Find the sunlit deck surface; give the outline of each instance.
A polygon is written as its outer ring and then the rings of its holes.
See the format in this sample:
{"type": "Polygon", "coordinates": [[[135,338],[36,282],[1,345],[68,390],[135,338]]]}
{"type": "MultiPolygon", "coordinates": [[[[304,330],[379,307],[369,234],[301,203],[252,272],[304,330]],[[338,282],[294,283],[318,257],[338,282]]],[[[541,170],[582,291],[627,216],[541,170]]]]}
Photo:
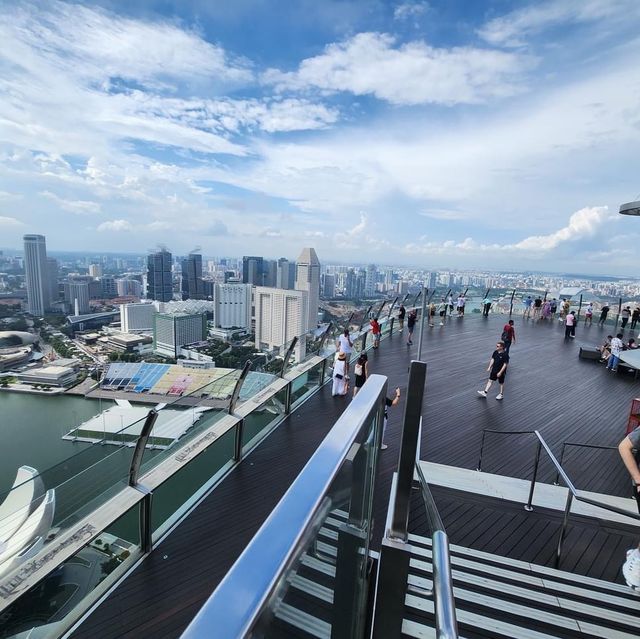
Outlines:
{"type": "MultiPolygon", "coordinates": [[[[495,401],[496,384],[487,400],[476,395],[486,380],[486,366],[507,317],[470,315],[463,319],[451,318],[444,327],[425,328],[423,358],[429,364],[423,414],[422,459],[471,469],[477,466],[483,429],[528,431],[538,429],[558,456],[563,441],[615,446],[624,435],[631,399],[640,394],[640,386],[631,375],[610,373],[597,363],[578,359],[579,345],[599,344],[610,329],[578,326],[576,340],[564,340],[564,328],[558,323],[535,323],[515,317],[517,341],[512,348],[504,401],[495,401]]],[[[242,551],[343,410],[348,400],[332,398],[327,385],[294,412],[216,488],[84,622],[73,637],[178,637],[242,551]]],[[[521,506],[437,488],[433,491],[452,542],[551,566],[561,513],[539,509],[527,514],[521,506]]],[[[617,524],[598,524],[573,517],[561,567],[598,578],[616,579],[625,550],[634,544],[633,528],[617,524]]],[[[616,451],[573,449],[565,456],[565,468],[578,488],[627,496],[630,486],[616,451]]],[[[529,479],[533,465],[534,442],[531,436],[487,435],[483,465],[484,471],[529,479]]],[[[411,348],[397,332],[376,351],[370,351],[370,372],[388,375],[390,395],[395,386],[406,388],[409,361],[417,355],[418,332],[411,348]]],[[[391,409],[387,439],[390,447],[381,453],[376,504],[374,547],[379,546],[387,505],[391,476],[397,463],[404,398],[400,406],[391,409]]],[[[424,519],[418,499],[410,522],[415,531],[424,532],[424,519]]],[[[555,475],[548,460],[543,460],[538,479],[551,483],[555,475]]]]}

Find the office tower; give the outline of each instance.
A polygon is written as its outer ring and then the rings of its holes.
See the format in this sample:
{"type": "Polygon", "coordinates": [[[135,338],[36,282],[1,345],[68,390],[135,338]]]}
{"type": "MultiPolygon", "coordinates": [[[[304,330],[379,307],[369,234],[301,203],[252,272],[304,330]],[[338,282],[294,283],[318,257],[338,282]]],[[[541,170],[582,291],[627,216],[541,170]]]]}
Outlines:
{"type": "Polygon", "coordinates": [[[28,312],[34,315],[43,315],[45,311],[50,305],[49,301],[50,283],[47,271],[46,238],[41,235],[24,235],[24,248],[25,276],[27,292],[28,312]]]}
{"type": "Polygon", "coordinates": [[[264,272],[263,276],[264,286],[267,287],[276,287],[277,281],[278,266],[278,262],[274,260],[264,260],[263,263],[263,268],[264,272]]]}
{"type": "Polygon", "coordinates": [[[172,255],[165,248],[155,253],[150,254],[147,258],[147,298],[160,301],[169,301],[173,298],[172,277],[171,266],[172,268],[172,255]]]}
{"type": "Polygon", "coordinates": [[[437,272],[433,271],[429,273],[428,286],[428,288],[432,291],[436,288],[437,284],[437,272]]]}
{"type": "Polygon", "coordinates": [[[102,265],[98,264],[90,264],[89,267],[89,275],[92,277],[97,278],[102,276],[103,272],[103,270],[102,265]]]}
{"type": "Polygon", "coordinates": [[[277,263],[277,268],[276,287],[283,289],[295,289],[296,263],[288,260],[285,258],[280,258],[277,263]]]}
{"type": "Polygon", "coordinates": [[[354,268],[349,268],[346,274],[344,287],[345,291],[345,296],[352,299],[356,297],[356,274],[354,268]]]}
{"type": "Polygon", "coordinates": [[[377,274],[377,270],[375,264],[370,264],[366,270],[366,277],[365,281],[364,294],[367,296],[371,296],[376,292],[377,274]]]}
{"type": "Polygon", "coordinates": [[[320,291],[320,276],[321,266],[314,248],[304,248],[301,253],[297,261],[296,270],[296,280],[295,289],[301,291],[306,291],[308,294],[308,307],[307,330],[316,329],[318,322],[318,314],[320,291]]]}
{"type": "Polygon", "coordinates": [[[392,290],[394,286],[394,274],[392,270],[391,269],[387,269],[386,271],[385,269],[384,286],[385,290],[392,290]]]}
{"type": "Polygon", "coordinates": [[[111,276],[102,276],[98,281],[100,288],[100,296],[104,299],[112,299],[118,296],[118,292],[117,281],[115,277],[111,276]]]}
{"type": "Polygon", "coordinates": [[[47,258],[47,272],[50,306],[59,301],[58,270],[58,261],[53,258],[47,258]]]}
{"type": "Polygon", "coordinates": [[[294,337],[303,335],[307,330],[309,312],[308,307],[308,301],[309,295],[307,291],[260,287],[255,288],[255,324],[256,344],[259,348],[271,350],[286,347],[294,337]]]}
{"type": "Polygon", "coordinates": [[[404,296],[408,293],[409,289],[409,282],[402,280],[401,280],[396,283],[396,291],[399,296],[404,296]]]}
{"type": "Polygon", "coordinates": [[[186,345],[201,342],[206,338],[207,332],[206,314],[172,313],[156,313],[154,317],[154,352],[169,357],[175,358],[179,354],[180,348],[186,345]]]}
{"type": "Polygon", "coordinates": [[[257,286],[262,286],[264,281],[263,258],[256,256],[243,256],[243,264],[242,279],[243,283],[248,283],[257,286]]]}
{"type": "Polygon", "coordinates": [[[121,331],[125,333],[152,332],[154,324],[154,318],[156,311],[154,304],[150,303],[133,303],[120,305],[120,313],[121,331]]]}
{"type": "Polygon", "coordinates": [[[137,280],[129,278],[120,278],[115,280],[117,297],[121,297],[126,296],[141,297],[142,289],[141,283],[137,280]]]}
{"type": "Polygon", "coordinates": [[[234,271],[233,271],[228,270],[224,271],[224,283],[226,283],[233,279],[235,279],[236,275],[234,271]]]}
{"type": "Polygon", "coordinates": [[[249,284],[243,284],[239,283],[235,284],[227,283],[229,284],[215,284],[214,298],[215,308],[214,314],[216,327],[225,328],[251,328],[252,292],[252,286],[249,284]]]}
{"type": "Polygon", "coordinates": [[[89,297],[89,282],[81,280],[70,280],[66,285],[67,292],[66,296],[71,305],[72,311],[75,315],[90,313],[89,297]]]}
{"type": "Polygon", "coordinates": [[[325,274],[323,277],[323,298],[333,298],[335,295],[336,280],[335,275],[329,274],[325,274]]]}
{"type": "Polygon", "coordinates": [[[204,296],[204,290],[202,272],[202,255],[191,253],[187,258],[183,259],[181,265],[182,269],[181,282],[182,300],[192,299],[202,299],[204,296]]]}

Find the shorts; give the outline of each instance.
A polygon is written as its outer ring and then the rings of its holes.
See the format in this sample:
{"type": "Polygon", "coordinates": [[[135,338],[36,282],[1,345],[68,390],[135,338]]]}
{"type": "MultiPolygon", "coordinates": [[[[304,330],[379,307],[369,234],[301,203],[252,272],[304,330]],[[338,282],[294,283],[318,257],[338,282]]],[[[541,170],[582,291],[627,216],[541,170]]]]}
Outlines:
{"type": "Polygon", "coordinates": [[[504,384],[505,378],[506,376],[506,372],[498,377],[497,372],[491,371],[489,378],[490,380],[495,381],[497,380],[500,384],[504,384]]]}
{"type": "Polygon", "coordinates": [[[446,310],[443,310],[439,312],[440,317],[444,317],[446,314],[446,310]]]}
{"type": "Polygon", "coordinates": [[[360,388],[363,386],[366,380],[364,375],[356,375],[355,378],[355,387],[360,388]]]}

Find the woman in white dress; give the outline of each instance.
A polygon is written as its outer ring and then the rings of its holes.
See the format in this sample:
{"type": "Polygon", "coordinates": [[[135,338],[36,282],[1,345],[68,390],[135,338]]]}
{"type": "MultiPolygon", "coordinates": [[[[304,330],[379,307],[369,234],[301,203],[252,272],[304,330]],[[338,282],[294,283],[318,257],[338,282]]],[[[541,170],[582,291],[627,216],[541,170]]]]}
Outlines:
{"type": "Polygon", "coordinates": [[[348,383],[346,377],[346,355],[344,352],[340,352],[334,364],[332,394],[334,396],[343,396],[347,394],[347,387],[348,383]]]}

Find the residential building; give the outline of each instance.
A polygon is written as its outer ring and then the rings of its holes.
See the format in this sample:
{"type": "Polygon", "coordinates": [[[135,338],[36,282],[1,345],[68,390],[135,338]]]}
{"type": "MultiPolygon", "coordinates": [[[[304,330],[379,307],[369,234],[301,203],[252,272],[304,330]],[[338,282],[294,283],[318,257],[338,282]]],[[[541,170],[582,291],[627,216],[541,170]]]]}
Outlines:
{"type": "Polygon", "coordinates": [[[172,254],[165,249],[163,249],[155,253],[150,254],[147,259],[147,298],[160,301],[170,301],[173,297],[172,272],[172,254]]]}
{"type": "Polygon", "coordinates": [[[226,284],[216,284],[214,295],[214,316],[215,326],[224,329],[235,327],[244,328],[251,327],[252,291],[252,286],[249,284],[236,284],[228,283],[226,284]]]}
{"type": "Polygon", "coordinates": [[[115,280],[117,296],[120,297],[126,296],[141,297],[142,291],[142,286],[140,282],[134,279],[128,278],[120,278],[115,280]]]}
{"type": "Polygon", "coordinates": [[[65,284],[66,293],[66,297],[71,306],[74,316],[90,313],[91,308],[89,302],[90,298],[89,289],[89,282],[82,280],[77,280],[73,279],[65,284]]]}
{"type": "Polygon", "coordinates": [[[320,276],[321,266],[314,248],[307,247],[303,249],[297,261],[296,270],[296,283],[295,288],[299,291],[306,291],[308,294],[306,327],[304,332],[311,329],[315,329],[318,323],[318,313],[320,293],[320,276]]]}
{"type": "Polygon", "coordinates": [[[154,341],[154,352],[167,357],[176,358],[182,346],[203,341],[207,334],[206,314],[170,313],[157,313],[154,317],[154,327],[153,331],[154,341]]]}
{"type": "Polygon", "coordinates": [[[103,274],[103,270],[102,265],[98,264],[90,264],[89,267],[89,275],[94,278],[97,278],[102,276],[103,274]]]}
{"type": "MultiPolygon", "coordinates": [[[[99,280],[100,290],[100,296],[104,299],[111,299],[119,296],[117,285],[117,280],[112,276],[101,276],[99,280]]],[[[138,293],[138,298],[140,295],[138,293]]]]}
{"type": "Polygon", "coordinates": [[[43,235],[30,234],[23,237],[24,245],[25,276],[27,293],[27,310],[33,315],[43,315],[45,311],[50,305],[50,281],[47,270],[46,240],[43,235]]]}
{"type": "Polygon", "coordinates": [[[377,272],[377,267],[373,264],[367,265],[366,273],[366,277],[365,281],[364,292],[365,296],[370,296],[376,294],[377,272]]]}
{"type": "Polygon", "coordinates": [[[309,292],[301,290],[290,290],[262,287],[255,287],[255,323],[256,347],[265,350],[281,350],[289,344],[293,338],[303,335],[307,330],[309,312],[308,308],[309,292]]]}
{"type": "Polygon", "coordinates": [[[154,324],[154,317],[156,313],[156,307],[151,303],[132,303],[130,304],[124,304],[120,306],[120,315],[121,329],[123,333],[131,333],[152,332],[154,324]]]}

